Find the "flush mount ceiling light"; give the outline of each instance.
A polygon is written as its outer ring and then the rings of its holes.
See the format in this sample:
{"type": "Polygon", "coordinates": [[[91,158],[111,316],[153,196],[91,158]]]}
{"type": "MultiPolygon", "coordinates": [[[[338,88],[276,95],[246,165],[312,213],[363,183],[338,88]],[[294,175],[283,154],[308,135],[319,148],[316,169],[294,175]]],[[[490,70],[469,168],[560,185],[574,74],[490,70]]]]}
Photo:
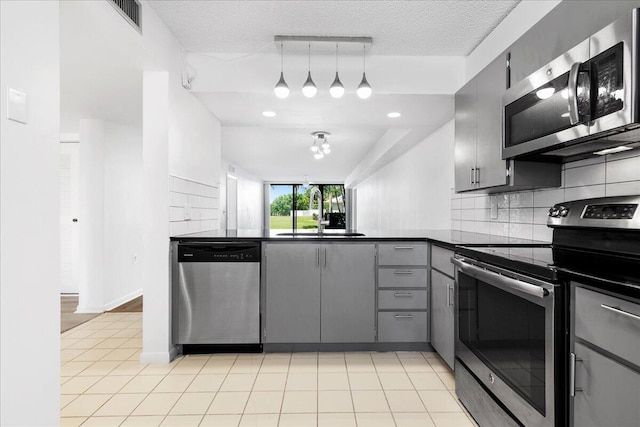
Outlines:
{"type": "Polygon", "coordinates": [[[263,111],[262,114],[265,117],[269,117],[269,118],[277,116],[276,115],[276,113],[272,111],[263,111]]]}
{"type": "Polygon", "coordinates": [[[338,71],[338,43],[336,43],[336,69],[335,78],[329,90],[330,94],[333,98],[340,98],[344,95],[345,89],[339,78],[338,71]]]}
{"type": "Polygon", "coordinates": [[[391,112],[387,114],[387,117],[392,118],[397,118],[401,116],[401,113],[399,112],[391,112]]]}
{"type": "Polygon", "coordinates": [[[366,45],[363,44],[363,75],[362,80],[356,91],[357,95],[362,99],[366,99],[370,97],[372,93],[372,89],[366,78],[366,45]]]}
{"type": "Polygon", "coordinates": [[[274,88],[274,92],[278,98],[284,99],[289,96],[290,90],[284,78],[283,71],[283,43],[281,43],[281,71],[280,78],[274,88]]]}
{"type": "Polygon", "coordinates": [[[326,155],[327,155],[331,152],[330,145],[328,142],[329,133],[324,131],[317,131],[310,134],[314,137],[314,141],[311,147],[311,151],[314,152],[314,158],[318,159],[322,159],[326,155]]]}
{"type": "Polygon", "coordinates": [[[281,53],[281,71],[280,78],[274,89],[275,94],[280,98],[286,98],[290,93],[289,88],[284,79],[283,70],[283,50],[284,42],[290,43],[303,42],[307,45],[308,51],[308,71],[307,78],[303,85],[302,90],[303,95],[308,98],[314,97],[317,93],[318,89],[311,76],[310,70],[311,58],[311,43],[330,43],[335,44],[336,52],[336,68],[335,77],[329,89],[330,95],[334,98],[341,98],[345,93],[345,89],[339,77],[338,70],[338,53],[339,43],[358,43],[363,45],[363,74],[361,82],[356,91],[357,95],[364,100],[372,95],[372,89],[366,78],[364,58],[367,44],[372,45],[372,37],[343,37],[321,36],[292,36],[276,35],[273,41],[280,43],[281,53]]]}
{"type": "Polygon", "coordinates": [[[311,98],[315,96],[317,92],[317,88],[311,77],[310,70],[311,47],[310,41],[308,45],[309,46],[308,67],[308,74],[307,79],[304,84],[302,88],[302,92],[305,97],[311,98]]]}

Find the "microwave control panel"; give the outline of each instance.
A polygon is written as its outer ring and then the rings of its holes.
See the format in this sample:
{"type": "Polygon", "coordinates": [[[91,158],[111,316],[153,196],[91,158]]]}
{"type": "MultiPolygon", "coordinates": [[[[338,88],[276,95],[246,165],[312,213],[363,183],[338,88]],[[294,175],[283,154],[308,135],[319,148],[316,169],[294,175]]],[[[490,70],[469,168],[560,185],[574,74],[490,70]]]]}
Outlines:
{"type": "Polygon", "coordinates": [[[600,204],[596,205],[587,205],[582,216],[585,219],[631,219],[633,218],[638,206],[637,204],[600,204]]]}

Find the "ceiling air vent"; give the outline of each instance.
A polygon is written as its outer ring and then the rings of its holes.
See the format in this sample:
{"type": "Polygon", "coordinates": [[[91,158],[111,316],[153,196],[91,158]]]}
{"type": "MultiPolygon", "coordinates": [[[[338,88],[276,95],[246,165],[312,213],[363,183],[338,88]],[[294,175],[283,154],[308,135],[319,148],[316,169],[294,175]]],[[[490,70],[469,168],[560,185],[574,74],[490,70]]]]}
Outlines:
{"type": "Polygon", "coordinates": [[[108,0],[115,8],[135,29],[141,33],[141,4],[136,0],[108,0]]]}

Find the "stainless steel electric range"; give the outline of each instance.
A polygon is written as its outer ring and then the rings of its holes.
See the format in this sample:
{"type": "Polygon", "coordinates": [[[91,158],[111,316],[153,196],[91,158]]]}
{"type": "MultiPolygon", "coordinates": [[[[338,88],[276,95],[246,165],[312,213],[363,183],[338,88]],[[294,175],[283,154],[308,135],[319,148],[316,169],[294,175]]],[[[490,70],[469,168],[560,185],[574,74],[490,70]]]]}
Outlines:
{"type": "MultiPolygon", "coordinates": [[[[640,195],[582,200],[557,204],[550,209],[548,225],[554,229],[552,244],[499,247],[458,247],[453,261],[456,267],[456,390],[460,399],[481,426],[545,426],[586,425],[584,420],[616,416],[617,426],[640,425],[640,405],[622,405],[622,397],[612,410],[594,401],[598,395],[607,394],[605,389],[577,387],[575,382],[589,383],[586,371],[575,364],[587,366],[576,354],[576,348],[591,347],[630,371],[628,385],[631,398],[637,398],[640,384],[640,304],[640,277],[640,195]],[[576,317],[576,288],[627,302],[625,311],[619,305],[603,304],[606,316],[612,316],[612,328],[624,326],[629,337],[638,339],[636,344],[620,344],[622,356],[615,356],[615,348],[598,348],[598,337],[583,338],[579,333],[581,317],[576,317]],[[626,323],[616,327],[615,316],[622,316],[626,323]],[[638,361],[633,355],[634,345],[638,346],[638,361]]],[[[579,299],[583,291],[577,291],[579,299]]]]}

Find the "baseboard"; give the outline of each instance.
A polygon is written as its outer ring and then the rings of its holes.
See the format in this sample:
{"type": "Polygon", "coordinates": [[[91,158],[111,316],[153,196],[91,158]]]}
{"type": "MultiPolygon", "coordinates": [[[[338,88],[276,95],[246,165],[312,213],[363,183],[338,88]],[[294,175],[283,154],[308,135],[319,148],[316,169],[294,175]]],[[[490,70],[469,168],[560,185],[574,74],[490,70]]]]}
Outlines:
{"type": "Polygon", "coordinates": [[[168,363],[177,357],[178,351],[177,347],[173,346],[169,351],[165,352],[143,352],[140,356],[140,363],[168,363]]]}
{"type": "Polygon", "coordinates": [[[142,289],[138,289],[138,290],[117,299],[108,303],[104,305],[103,311],[108,311],[113,309],[138,297],[142,295],[143,291],[142,289]]]}
{"type": "Polygon", "coordinates": [[[78,305],[75,312],[73,313],[80,314],[87,314],[92,313],[90,314],[100,313],[104,312],[104,307],[102,306],[94,306],[88,305],[84,306],[78,305]]]}

